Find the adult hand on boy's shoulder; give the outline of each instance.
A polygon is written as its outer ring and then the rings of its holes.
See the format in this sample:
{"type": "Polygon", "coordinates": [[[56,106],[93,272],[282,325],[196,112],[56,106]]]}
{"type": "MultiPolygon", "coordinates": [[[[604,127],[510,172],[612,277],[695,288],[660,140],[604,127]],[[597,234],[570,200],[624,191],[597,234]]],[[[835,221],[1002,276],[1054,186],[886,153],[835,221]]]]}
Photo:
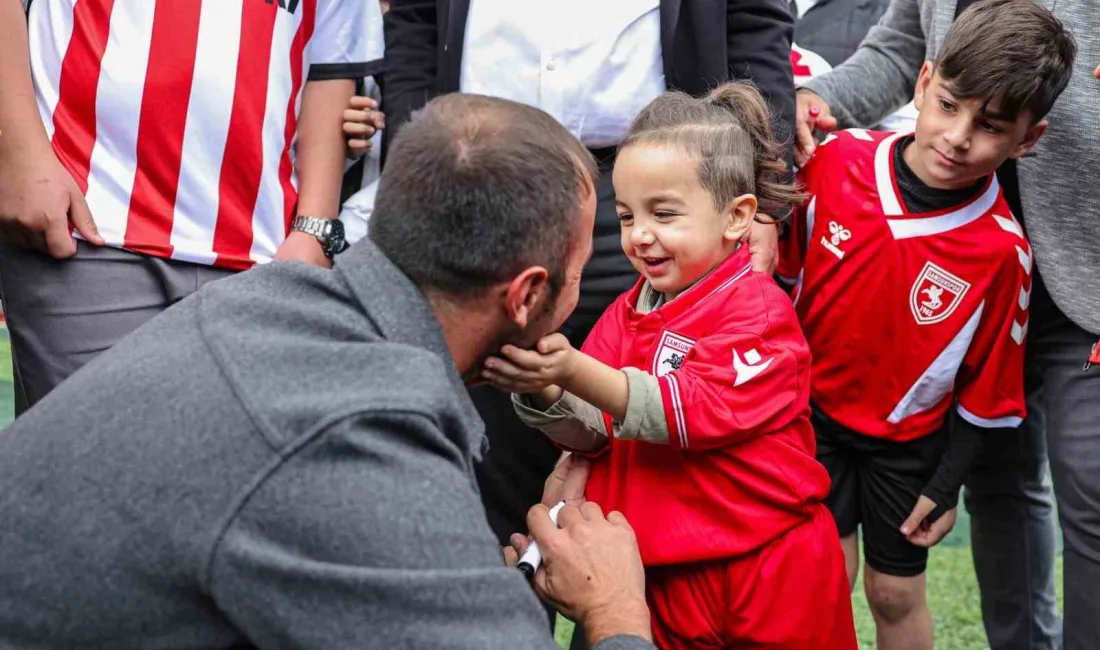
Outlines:
{"type": "Polygon", "coordinates": [[[952,508],[933,521],[929,519],[937,507],[936,503],[925,495],[920,496],[910,515],[902,525],[901,532],[909,541],[915,545],[927,548],[934,546],[940,542],[954,527],[957,515],[956,508],[952,508]]]}
{"type": "Polygon", "coordinates": [[[747,239],[751,254],[752,263],[754,270],[771,276],[777,267],[779,259],[778,238],[778,226],[769,219],[767,222],[753,221],[748,234],[747,239]]]}

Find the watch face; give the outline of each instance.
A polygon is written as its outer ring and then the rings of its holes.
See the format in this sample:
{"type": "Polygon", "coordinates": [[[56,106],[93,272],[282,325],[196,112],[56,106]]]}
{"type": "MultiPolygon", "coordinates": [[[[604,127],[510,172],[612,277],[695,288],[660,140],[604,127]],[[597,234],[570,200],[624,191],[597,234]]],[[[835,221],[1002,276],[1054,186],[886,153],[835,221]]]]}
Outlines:
{"type": "Polygon", "coordinates": [[[332,219],[329,223],[329,230],[325,247],[326,254],[331,258],[334,255],[343,251],[346,247],[344,224],[338,219],[332,219]]]}

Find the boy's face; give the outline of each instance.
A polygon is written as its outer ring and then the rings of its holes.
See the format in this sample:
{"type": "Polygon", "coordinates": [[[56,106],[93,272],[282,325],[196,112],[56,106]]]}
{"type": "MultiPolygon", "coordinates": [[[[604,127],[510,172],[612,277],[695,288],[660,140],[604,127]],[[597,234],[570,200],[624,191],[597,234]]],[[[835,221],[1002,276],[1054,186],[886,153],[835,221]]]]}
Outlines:
{"type": "Polygon", "coordinates": [[[696,162],[676,147],[660,145],[636,144],[619,151],[612,176],[621,228],[621,246],[636,270],[648,280],[654,289],[670,299],[674,298],[724,261],[736,248],[737,244],[749,227],[756,210],[756,198],[748,194],[734,200],[728,208],[717,211],[711,194],[698,180],[696,162]]]}
{"type": "Polygon", "coordinates": [[[982,110],[983,100],[979,98],[961,99],[951,93],[952,85],[937,74],[932,64],[925,62],[915,90],[915,106],[920,111],[915,130],[915,143],[905,151],[905,160],[921,180],[931,187],[950,189],[966,187],[996,170],[1005,160],[1022,156],[1030,149],[1046,129],[1046,120],[1031,125],[1030,114],[1026,110],[1014,118],[998,114],[998,104],[992,102],[982,110]]]}

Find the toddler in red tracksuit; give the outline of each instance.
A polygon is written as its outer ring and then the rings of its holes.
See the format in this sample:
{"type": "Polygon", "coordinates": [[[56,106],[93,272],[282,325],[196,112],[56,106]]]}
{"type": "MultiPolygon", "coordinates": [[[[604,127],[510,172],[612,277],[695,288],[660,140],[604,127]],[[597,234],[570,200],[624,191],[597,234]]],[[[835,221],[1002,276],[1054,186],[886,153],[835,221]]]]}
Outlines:
{"type": "Polygon", "coordinates": [[[827,472],[815,459],[815,440],[809,417],[810,353],[790,300],[769,276],[754,271],[744,239],[759,210],[778,215],[799,198],[793,187],[780,182],[782,168],[764,100],[750,84],[726,84],[702,99],[668,92],[641,111],[619,149],[613,177],[624,251],[643,277],[605,312],[579,352],[559,333],[542,339],[532,351],[508,346],[486,362],[485,378],[513,393],[518,414],[565,448],[594,457],[585,496],[605,508],[622,511],[635,530],[644,563],[655,640],[660,648],[759,648],[821,650],[856,649],[848,582],[835,524],[822,502],[830,490],[827,472]]]}

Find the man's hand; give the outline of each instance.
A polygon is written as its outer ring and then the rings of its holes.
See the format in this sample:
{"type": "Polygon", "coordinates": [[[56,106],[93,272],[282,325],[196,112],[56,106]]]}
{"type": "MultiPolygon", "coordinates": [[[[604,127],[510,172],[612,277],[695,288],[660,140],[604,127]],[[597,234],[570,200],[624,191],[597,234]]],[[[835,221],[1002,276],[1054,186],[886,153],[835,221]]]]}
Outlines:
{"type": "Polygon", "coordinates": [[[541,500],[542,505],[551,507],[562,501],[569,505],[579,506],[584,503],[585,499],[584,495],[591,464],[587,458],[579,457],[569,452],[565,452],[559,460],[555,468],[544,484],[544,490],[541,500]]]}
{"type": "Polygon", "coordinates": [[[343,131],[346,138],[349,158],[359,158],[368,152],[371,147],[370,138],[378,131],[385,128],[385,115],[379,111],[377,102],[371,98],[362,96],[353,96],[350,100],[348,108],[343,112],[343,131]]]}
{"type": "Polygon", "coordinates": [[[949,510],[933,522],[927,520],[938,505],[926,496],[921,495],[913,510],[901,527],[901,533],[914,545],[929,548],[939,543],[954,527],[957,514],[955,509],[949,510]]]}
{"type": "Polygon", "coordinates": [[[812,155],[817,145],[813,134],[815,130],[824,131],[831,131],[837,128],[837,119],[831,115],[830,107],[821,97],[806,89],[800,89],[797,94],[795,163],[800,166],[804,165],[812,155]]]}
{"type": "Polygon", "coordinates": [[[778,238],[778,227],[773,223],[761,223],[754,220],[747,235],[747,239],[750,250],[753,269],[770,276],[774,273],[779,261],[778,238]]]}
{"type": "MultiPolygon", "coordinates": [[[[612,512],[605,518],[599,506],[592,502],[587,502],[578,507],[567,505],[558,513],[558,527],[551,521],[547,506],[537,504],[528,513],[527,521],[531,535],[539,545],[543,560],[532,581],[537,593],[566,616],[584,626],[590,646],[610,636],[628,634],[651,639],[649,611],[646,604],[644,571],[634,532],[621,513],[612,512]]],[[[513,536],[512,542],[517,553],[522,552],[523,536],[513,536]]]]}
{"type": "Polygon", "coordinates": [[[1094,76],[1098,79],[1100,79],[1100,65],[1098,65],[1096,69],[1094,71],[1094,76]]]}
{"type": "Polygon", "coordinates": [[[70,224],[88,242],[95,245],[104,245],[104,240],[99,234],[82,193],[72,177],[48,147],[37,153],[21,151],[19,156],[10,155],[0,162],[0,230],[18,245],[46,253],[58,259],[70,258],[76,251],[76,242],[71,235],[70,224]]]}
{"type": "Polygon", "coordinates": [[[577,352],[571,345],[566,337],[556,332],[539,340],[534,350],[524,350],[508,344],[502,348],[500,357],[489,357],[484,364],[483,376],[495,386],[506,391],[522,394],[536,393],[568,380],[575,373],[577,364],[577,352]]]}
{"type": "Polygon", "coordinates": [[[274,257],[275,260],[298,260],[324,268],[331,268],[331,261],[325,254],[320,242],[314,237],[306,233],[295,231],[288,235],[282,245],[278,248],[274,257]]]}

